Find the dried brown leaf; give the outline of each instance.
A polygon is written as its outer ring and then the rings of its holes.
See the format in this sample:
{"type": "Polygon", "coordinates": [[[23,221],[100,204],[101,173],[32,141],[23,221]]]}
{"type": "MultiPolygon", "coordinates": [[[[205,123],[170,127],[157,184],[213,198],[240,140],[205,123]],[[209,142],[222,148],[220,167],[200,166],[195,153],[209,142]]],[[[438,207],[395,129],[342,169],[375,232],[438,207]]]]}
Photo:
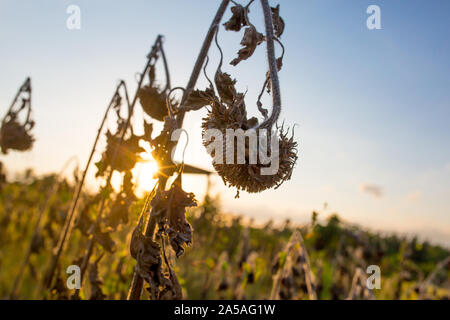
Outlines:
{"type": "Polygon", "coordinates": [[[280,6],[279,3],[276,7],[272,7],[271,9],[272,13],[272,18],[275,35],[279,38],[283,33],[285,26],[284,20],[280,17],[279,13],[280,9],[280,6]]]}
{"type": "Polygon", "coordinates": [[[238,50],[238,57],[231,61],[230,64],[235,66],[242,61],[248,59],[253,54],[256,49],[256,47],[264,41],[264,35],[258,32],[254,26],[250,26],[245,29],[245,32],[243,38],[240,44],[245,47],[238,50]]]}
{"type": "Polygon", "coordinates": [[[245,9],[241,4],[240,6],[239,4],[232,7],[231,8],[232,16],[228,21],[223,24],[224,25],[226,30],[239,31],[240,31],[243,26],[247,26],[247,24],[245,14],[245,9]]]}

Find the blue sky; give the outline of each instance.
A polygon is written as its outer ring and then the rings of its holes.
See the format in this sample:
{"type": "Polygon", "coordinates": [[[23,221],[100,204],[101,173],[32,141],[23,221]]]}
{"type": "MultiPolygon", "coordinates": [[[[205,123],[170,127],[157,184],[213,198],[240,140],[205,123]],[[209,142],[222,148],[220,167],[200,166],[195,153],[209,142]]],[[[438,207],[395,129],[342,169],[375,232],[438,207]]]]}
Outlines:
{"type": "MultiPolygon", "coordinates": [[[[225,189],[220,179],[214,179],[214,192],[221,194],[223,206],[227,211],[241,213],[257,220],[290,218],[295,221],[307,221],[312,210],[321,209],[325,201],[329,206],[322,216],[337,212],[345,219],[373,229],[404,232],[418,232],[424,237],[450,245],[450,43],[448,17],[450,2],[446,0],[357,0],[351,1],[311,0],[303,1],[285,0],[281,2],[281,14],[286,22],[286,30],[282,38],[287,50],[280,77],[283,106],[281,118],[289,125],[297,124],[295,137],[299,143],[299,160],[292,179],[277,190],[255,195],[242,194],[240,199],[234,199],[234,191],[225,189]],[[367,7],[373,4],[380,5],[382,30],[366,29],[367,7]],[[369,191],[375,188],[381,192],[377,197],[369,191]]],[[[218,5],[219,1],[113,1],[1,0],[0,8],[0,107],[6,110],[15,92],[26,76],[33,77],[36,146],[30,153],[12,154],[0,158],[10,170],[18,170],[32,166],[40,173],[58,170],[70,156],[77,154],[81,163],[85,162],[105,107],[119,79],[124,79],[133,93],[136,85],[135,76],[145,65],[145,56],[158,33],[165,34],[165,45],[174,86],[186,84],[204,36],[218,5]],[[72,3],[81,8],[81,29],[71,31],[66,28],[66,9],[72,3]]],[[[260,46],[253,57],[236,68],[225,64],[224,70],[237,77],[240,90],[247,90],[249,113],[256,115],[255,97],[259,91],[266,70],[264,46],[260,46]]],[[[199,124],[204,113],[196,112],[185,119],[190,138],[186,156],[187,162],[210,168],[210,160],[201,146],[199,124]]],[[[242,34],[220,30],[219,38],[225,53],[225,61],[231,61],[238,49],[242,34]]],[[[256,0],[251,9],[251,18],[261,32],[264,28],[259,4],[256,0]]],[[[185,186],[200,194],[204,191],[204,179],[188,178],[185,186]]],[[[219,57],[214,45],[210,52],[212,73],[219,57]]],[[[199,87],[205,86],[204,78],[199,80],[199,87]]]]}

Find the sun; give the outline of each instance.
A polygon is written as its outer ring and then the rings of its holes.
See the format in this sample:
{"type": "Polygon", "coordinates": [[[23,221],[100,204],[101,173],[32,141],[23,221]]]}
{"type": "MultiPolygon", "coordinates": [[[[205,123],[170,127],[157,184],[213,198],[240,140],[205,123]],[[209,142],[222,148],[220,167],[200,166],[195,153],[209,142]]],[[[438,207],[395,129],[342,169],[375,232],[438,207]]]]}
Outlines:
{"type": "Polygon", "coordinates": [[[135,179],[136,183],[136,188],[137,193],[144,193],[152,190],[155,185],[157,180],[153,178],[158,171],[158,167],[157,163],[153,160],[145,160],[137,163],[133,169],[132,168],[132,173],[135,179]]]}

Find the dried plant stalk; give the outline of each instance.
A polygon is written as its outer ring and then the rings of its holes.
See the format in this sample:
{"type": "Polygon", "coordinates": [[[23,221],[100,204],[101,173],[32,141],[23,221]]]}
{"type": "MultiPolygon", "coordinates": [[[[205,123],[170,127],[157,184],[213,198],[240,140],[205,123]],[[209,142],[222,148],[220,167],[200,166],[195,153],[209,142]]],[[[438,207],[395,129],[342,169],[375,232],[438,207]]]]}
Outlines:
{"type": "Polygon", "coordinates": [[[308,294],[310,300],[317,300],[317,296],[315,288],[315,277],[310,265],[308,254],[303,242],[300,232],[297,229],[292,235],[284,250],[282,251],[285,255],[285,260],[283,264],[274,276],[273,285],[270,297],[272,300],[280,299],[280,293],[282,282],[290,273],[295,264],[300,260],[300,266],[303,271],[307,288],[308,294]]]}
{"type": "Polygon", "coordinates": [[[360,268],[358,267],[355,272],[354,276],[353,276],[351,288],[347,298],[347,300],[353,300],[361,298],[368,300],[375,300],[375,297],[372,291],[373,290],[368,289],[366,285],[367,281],[367,278],[364,271],[360,268]]]}
{"type": "MultiPolygon", "coordinates": [[[[124,81],[120,81],[106,110],[95,139],[88,159],[79,182],[78,183],[70,208],[67,215],[65,223],[56,247],[55,248],[49,265],[48,272],[44,280],[44,287],[48,289],[52,286],[53,279],[59,259],[64,249],[66,241],[70,236],[70,232],[72,228],[75,214],[81,193],[86,177],[89,168],[98,142],[109,113],[114,104],[116,95],[117,95],[121,87],[124,87],[126,93],[126,86],[124,81]]],[[[128,102],[128,95],[127,100],[128,102]]]]}

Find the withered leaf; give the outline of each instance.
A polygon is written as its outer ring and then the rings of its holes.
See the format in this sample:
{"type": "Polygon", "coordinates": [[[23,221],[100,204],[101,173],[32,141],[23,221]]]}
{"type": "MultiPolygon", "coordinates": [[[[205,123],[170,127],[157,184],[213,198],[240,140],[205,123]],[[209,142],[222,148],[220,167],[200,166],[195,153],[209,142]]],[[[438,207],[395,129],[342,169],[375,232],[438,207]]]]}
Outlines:
{"type": "Polygon", "coordinates": [[[278,71],[280,71],[283,65],[282,57],[280,57],[276,59],[277,67],[278,71]]]}
{"type": "Polygon", "coordinates": [[[224,25],[226,30],[239,31],[240,31],[243,26],[247,26],[247,24],[245,16],[245,9],[242,5],[238,5],[231,7],[232,15],[232,16],[228,21],[223,24],[224,25]]]}
{"type": "Polygon", "coordinates": [[[215,95],[214,93],[214,89],[210,87],[209,87],[204,90],[195,90],[191,91],[187,99],[186,98],[185,106],[192,110],[197,110],[207,105],[210,105],[212,100],[213,100],[215,95]]]}
{"type": "Polygon", "coordinates": [[[240,44],[245,47],[238,50],[238,57],[231,61],[230,64],[235,66],[242,61],[248,59],[253,54],[256,49],[256,47],[264,41],[264,35],[258,32],[255,27],[251,26],[246,28],[243,38],[240,44]]]}
{"type": "Polygon", "coordinates": [[[215,78],[215,82],[218,92],[219,96],[223,102],[228,104],[232,104],[237,94],[237,92],[235,88],[236,80],[232,79],[230,75],[228,73],[224,73],[219,70],[216,73],[215,78]]]}
{"type": "Polygon", "coordinates": [[[279,16],[280,7],[279,3],[276,7],[272,7],[271,9],[272,13],[272,18],[275,35],[279,38],[282,34],[284,30],[285,26],[284,20],[279,16]]]}
{"type": "Polygon", "coordinates": [[[196,201],[193,193],[188,193],[182,190],[180,183],[177,182],[178,178],[177,179],[168,191],[161,191],[161,193],[153,198],[151,204],[153,209],[161,212],[159,223],[162,231],[164,231],[169,237],[170,244],[178,257],[184,253],[184,245],[189,245],[192,241],[192,226],[187,222],[185,213],[187,207],[196,206],[196,201]]]}

